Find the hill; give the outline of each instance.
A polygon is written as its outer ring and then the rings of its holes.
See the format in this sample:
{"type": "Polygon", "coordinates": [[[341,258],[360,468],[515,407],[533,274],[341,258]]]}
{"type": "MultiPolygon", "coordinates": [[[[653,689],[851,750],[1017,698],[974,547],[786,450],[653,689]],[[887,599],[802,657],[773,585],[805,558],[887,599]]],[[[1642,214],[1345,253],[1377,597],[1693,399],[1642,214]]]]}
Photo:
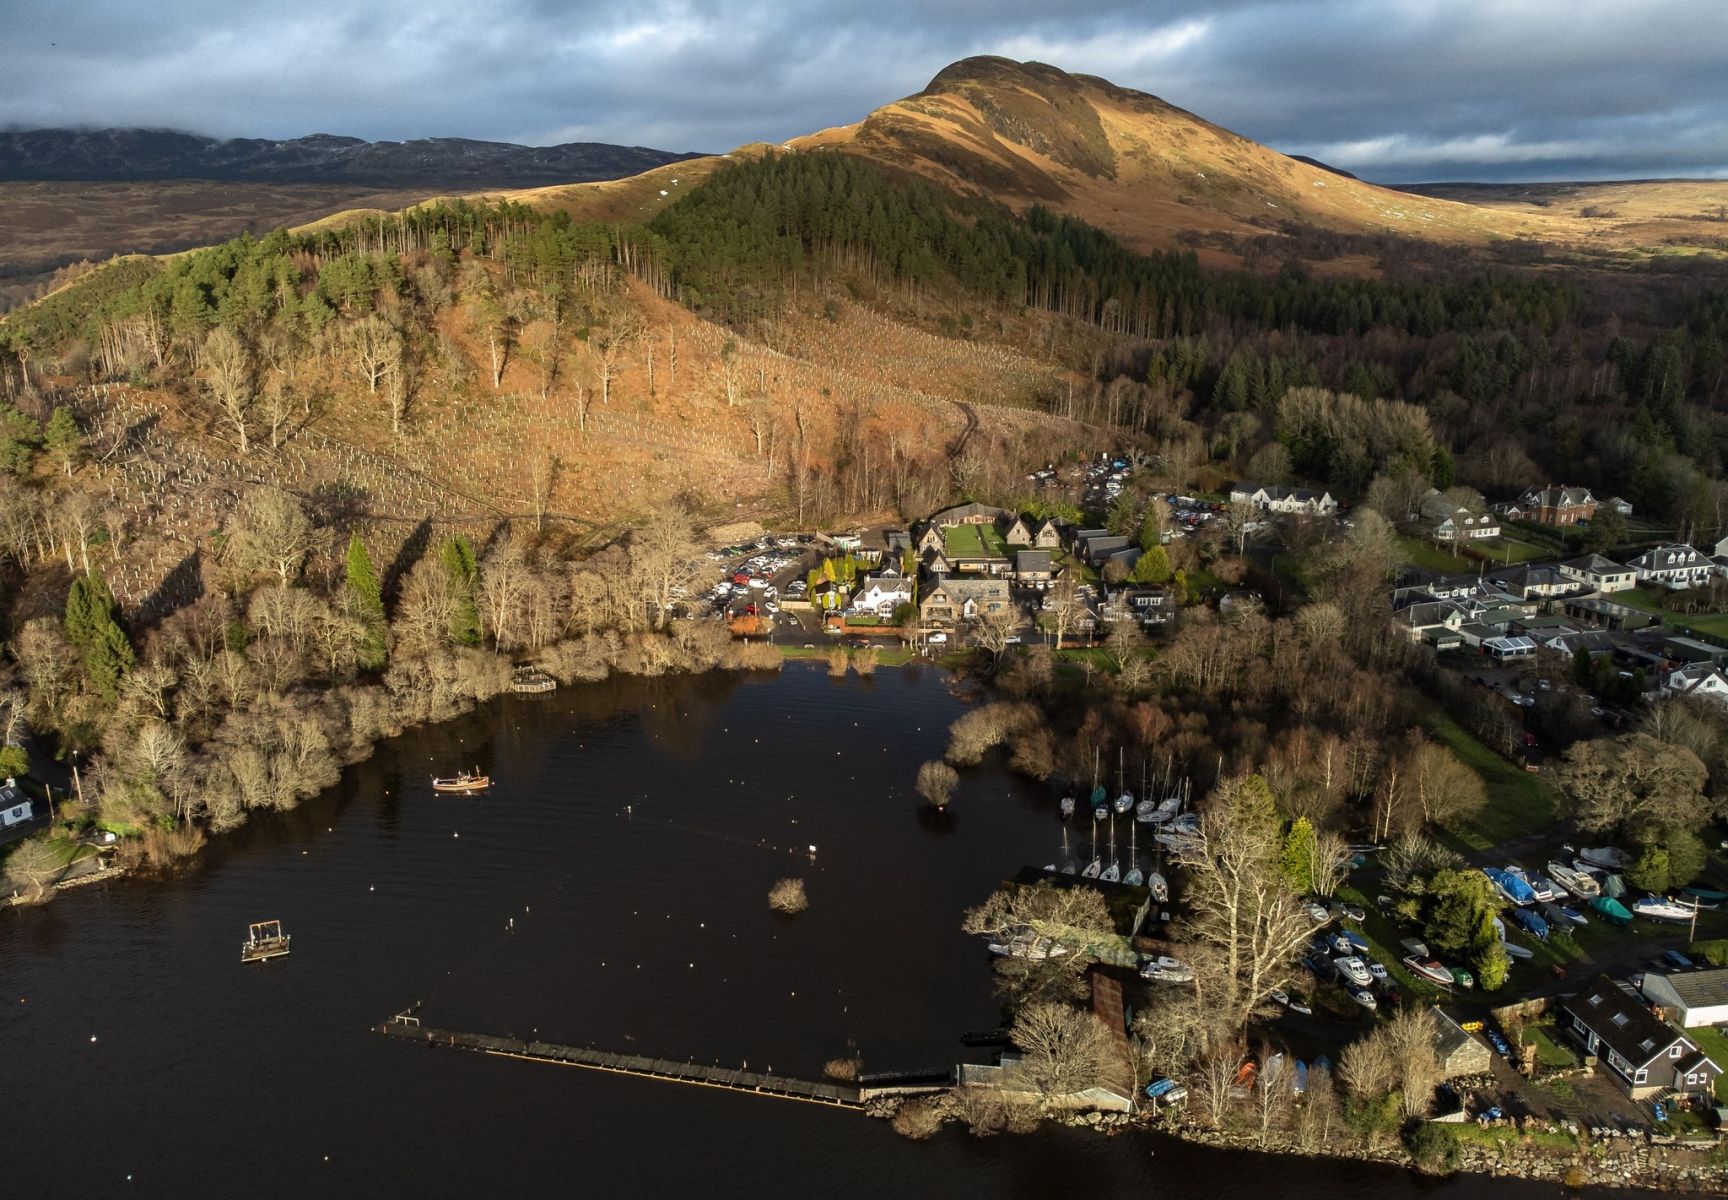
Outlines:
{"type": "Polygon", "coordinates": [[[1533,234],[1541,223],[1526,217],[1392,191],[1277,153],[1160,99],[1095,77],[1069,74],[1046,64],[979,56],[946,67],[918,94],[881,107],[856,124],[793,140],[797,148],[833,147],[868,156],[959,190],[988,195],[1020,207],[1039,202],[1074,214],[1142,249],[1170,248],[1186,233],[1258,235],[1297,226],[1350,232],[1407,234],[1432,239],[1472,241],[1533,234]]]}
{"type": "Polygon", "coordinates": [[[194,179],[275,183],[360,184],[375,188],[407,186],[526,186],[621,177],[697,155],[600,143],[572,143],[541,147],[454,138],[370,142],[359,138],[319,134],[284,140],[248,138],[222,140],[176,131],[136,129],[37,129],[0,132],[0,181],[121,181],[194,179]]]}

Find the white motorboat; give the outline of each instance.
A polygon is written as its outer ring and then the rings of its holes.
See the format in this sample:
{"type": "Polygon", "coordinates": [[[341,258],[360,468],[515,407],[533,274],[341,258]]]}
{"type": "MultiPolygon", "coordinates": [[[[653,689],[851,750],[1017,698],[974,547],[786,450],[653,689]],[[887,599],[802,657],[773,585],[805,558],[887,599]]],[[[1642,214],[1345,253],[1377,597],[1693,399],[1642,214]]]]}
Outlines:
{"type": "Polygon", "coordinates": [[[1552,861],[1547,864],[1546,870],[1549,877],[1560,887],[1576,898],[1587,900],[1600,894],[1600,885],[1592,875],[1556,861],[1552,861]]]}
{"type": "Polygon", "coordinates": [[[1403,959],[1402,963],[1415,974],[1429,982],[1450,987],[1454,982],[1452,975],[1444,966],[1434,959],[1422,957],[1413,954],[1403,959]]]}
{"type": "Polygon", "coordinates": [[[1679,923],[1691,923],[1697,914],[1696,909],[1665,897],[1647,896],[1633,902],[1630,906],[1633,915],[1656,921],[1679,923]]]}
{"type": "Polygon", "coordinates": [[[1632,865],[1633,859],[1627,852],[1616,847],[1586,848],[1578,852],[1578,858],[1583,864],[1600,869],[1619,871],[1632,865]]]}
{"type": "Polygon", "coordinates": [[[1140,970],[1141,977],[1149,981],[1169,983],[1183,983],[1192,982],[1194,978],[1193,970],[1178,960],[1168,956],[1160,955],[1143,961],[1140,970]]]}
{"type": "Polygon", "coordinates": [[[1359,987],[1366,988],[1372,984],[1372,975],[1361,959],[1353,955],[1337,957],[1333,961],[1334,969],[1340,977],[1359,987]]]}
{"type": "Polygon", "coordinates": [[[1114,810],[1118,815],[1129,813],[1135,806],[1135,802],[1131,793],[1124,792],[1117,797],[1113,803],[1114,810]]]}
{"type": "Polygon", "coordinates": [[[1378,1002],[1370,991],[1365,988],[1350,989],[1351,998],[1365,1009],[1372,1012],[1377,1010],[1378,1002]]]}

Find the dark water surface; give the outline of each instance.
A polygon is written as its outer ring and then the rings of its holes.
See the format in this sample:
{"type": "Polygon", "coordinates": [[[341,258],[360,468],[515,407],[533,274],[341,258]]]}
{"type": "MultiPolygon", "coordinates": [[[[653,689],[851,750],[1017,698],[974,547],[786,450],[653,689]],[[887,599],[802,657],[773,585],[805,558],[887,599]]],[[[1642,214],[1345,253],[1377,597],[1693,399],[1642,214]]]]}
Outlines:
{"type": "Polygon", "coordinates": [[[1431,1184],[1396,1170],[1208,1151],[1141,1134],[1108,1139],[1068,1130],[977,1140],[955,1131],[916,1146],[860,1115],[706,1089],[409,1046],[368,1033],[369,1026],[419,1000],[428,1024],[763,1068],[809,1077],[855,1042],[869,1071],[947,1065],[959,1057],[958,1033],[997,1024],[982,948],[957,930],[961,912],[1019,866],[1054,859],[1058,827],[1048,797],[998,771],[969,774],[947,820],[922,812],[910,785],[918,761],[938,755],[960,705],[942,674],[909,670],[838,682],[800,665],[777,677],[622,681],[503,701],[472,717],[390,742],[318,802],[222,841],[199,871],[172,881],[124,881],[68,893],[44,908],[0,913],[0,1075],[12,1114],[0,1196],[657,1196],[691,1188],[704,1197],[1271,1197],[1560,1196],[1559,1189],[1477,1180],[1431,1184]],[[295,940],[290,959],[243,967],[237,953],[248,921],[280,917],[295,940]],[[490,771],[497,785],[484,799],[434,796],[427,777],[473,764],[490,771]],[[765,893],[786,874],[806,878],[811,909],[793,921],[769,913],[765,893]]]}

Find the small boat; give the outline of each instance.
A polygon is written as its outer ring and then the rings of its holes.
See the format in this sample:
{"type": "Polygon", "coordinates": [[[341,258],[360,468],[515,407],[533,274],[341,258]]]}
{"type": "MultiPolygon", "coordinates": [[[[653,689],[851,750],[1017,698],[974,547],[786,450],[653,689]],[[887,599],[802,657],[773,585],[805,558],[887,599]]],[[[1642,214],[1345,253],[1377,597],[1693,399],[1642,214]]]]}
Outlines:
{"type": "Polygon", "coordinates": [[[1351,998],[1357,1002],[1363,1008],[1371,1012],[1377,1010],[1379,1004],[1372,993],[1365,988],[1350,989],[1351,998]]]}
{"type": "Polygon", "coordinates": [[[1450,986],[1454,982],[1450,972],[1436,960],[1418,956],[1414,954],[1403,959],[1402,963],[1416,975],[1430,982],[1444,986],[1450,986]]]}
{"type": "Polygon", "coordinates": [[[1136,887],[1144,886],[1145,879],[1143,870],[1136,864],[1122,875],[1122,882],[1126,885],[1136,887]]]}
{"type": "Polygon", "coordinates": [[[1304,1060],[1296,1059],[1294,1063],[1294,1070],[1292,1082],[1292,1092],[1296,1095],[1302,1095],[1307,1091],[1308,1067],[1304,1060]]]}
{"type": "Polygon", "coordinates": [[[1538,873],[1525,874],[1525,879],[1537,902],[1548,902],[1554,900],[1559,892],[1553,881],[1538,873]]]}
{"type": "Polygon", "coordinates": [[[1259,1072],[1259,1063],[1255,1056],[1251,1055],[1242,1062],[1232,1082],[1230,1090],[1233,1095],[1245,1095],[1252,1091],[1259,1072]]]}
{"type": "Polygon", "coordinates": [[[1620,899],[1627,895],[1627,889],[1621,874],[1609,873],[1604,876],[1601,887],[1602,895],[1615,899],[1620,899]]]}
{"type": "Polygon", "coordinates": [[[1101,805],[1093,808],[1092,815],[1094,821],[1103,821],[1110,813],[1109,805],[1101,805]]]}
{"type": "Polygon", "coordinates": [[[1154,870],[1147,875],[1146,884],[1154,901],[1163,904],[1169,902],[1169,894],[1167,881],[1160,871],[1154,870]]]}
{"type": "Polygon", "coordinates": [[[1540,940],[1546,940],[1549,935],[1549,927],[1547,922],[1535,912],[1528,909],[1514,909],[1511,916],[1518,924],[1523,929],[1540,940]]]}
{"type": "Polygon", "coordinates": [[[1634,901],[1630,908],[1634,915],[1657,921],[1676,923],[1689,923],[1695,918],[1697,910],[1665,897],[1647,896],[1634,901]]]}
{"type": "Polygon", "coordinates": [[[1137,826],[1130,824],[1131,844],[1129,862],[1130,866],[1128,871],[1123,874],[1121,881],[1127,885],[1136,887],[1143,886],[1145,881],[1144,873],[1139,865],[1137,849],[1137,826]]]}
{"type": "Polygon", "coordinates": [[[1100,873],[1098,877],[1102,882],[1121,882],[1121,871],[1118,863],[1113,860],[1100,873]]]}
{"type": "Polygon", "coordinates": [[[1095,858],[1082,869],[1080,873],[1082,877],[1090,879],[1096,879],[1100,877],[1102,870],[1102,862],[1100,858],[1095,858]]]}
{"type": "Polygon", "coordinates": [[[1485,866],[1482,871],[1490,880],[1503,897],[1516,906],[1531,904],[1535,899],[1532,889],[1525,880],[1507,871],[1485,866]]]}
{"type": "Polygon", "coordinates": [[[1547,874],[1564,890],[1579,899],[1586,900],[1600,894],[1600,885],[1592,875],[1552,860],[1546,867],[1547,874]]]}
{"type": "Polygon", "coordinates": [[[1135,806],[1135,802],[1131,793],[1124,792],[1117,797],[1113,803],[1115,814],[1128,814],[1135,806]]]}
{"type": "Polygon", "coordinates": [[[1175,958],[1163,955],[1144,959],[1140,968],[1140,974],[1142,978],[1152,982],[1175,983],[1185,983],[1192,982],[1194,978],[1193,970],[1175,958]]]}
{"type": "Polygon", "coordinates": [[[1606,920],[1613,924],[1623,926],[1630,923],[1632,915],[1618,900],[1605,896],[1598,896],[1590,901],[1590,907],[1606,920]]]}
{"type": "Polygon", "coordinates": [[[1534,956],[1533,951],[1516,943],[1508,941],[1502,943],[1503,947],[1509,958],[1516,960],[1531,960],[1534,956]]]}
{"type": "Polygon", "coordinates": [[[1059,809],[1062,817],[1067,818],[1072,817],[1076,808],[1076,800],[1071,796],[1065,796],[1059,802],[1059,809]]]}
{"type": "Polygon", "coordinates": [[[1372,984],[1372,975],[1361,959],[1353,955],[1337,957],[1333,961],[1333,968],[1340,977],[1359,987],[1366,988],[1372,984]]]}
{"type": "Polygon", "coordinates": [[[473,772],[462,772],[453,777],[433,777],[431,782],[434,791],[448,793],[466,793],[484,790],[490,787],[490,777],[473,772]]]}
{"type": "Polygon", "coordinates": [[[1459,987],[1470,989],[1474,987],[1475,981],[1473,975],[1467,969],[1460,967],[1450,967],[1449,971],[1453,982],[1459,987]]]}
{"type": "Polygon", "coordinates": [[[1140,802],[1136,807],[1136,820],[1142,823],[1153,824],[1162,824],[1174,818],[1179,812],[1181,805],[1181,796],[1174,795],[1157,802],[1150,800],[1140,802]]]}
{"type": "Polygon", "coordinates": [[[1578,852],[1578,860],[1590,866],[1610,870],[1623,870],[1632,865],[1633,860],[1630,854],[1616,847],[1609,846],[1596,848],[1586,848],[1578,852]]]}
{"type": "Polygon", "coordinates": [[[279,920],[269,920],[250,924],[248,936],[242,947],[242,962],[261,961],[290,954],[291,936],[284,933],[279,920]]]}
{"type": "Polygon", "coordinates": [[[1688,903],[1693,903],[1702,908],[1714,909],[1724,901],[1728,901],[1728,893],[1696,887],[1682,888],[1682,894],[1689,898],[1688,903]]]}
{"type": "Polygon", "coordinates": [[[1558,910],[1565,923],[1574,926],[1584,926],[1589,924],[1589,920],[1586,914],[1574,907],[1565,905],[1559,905],[1558,910]]]}

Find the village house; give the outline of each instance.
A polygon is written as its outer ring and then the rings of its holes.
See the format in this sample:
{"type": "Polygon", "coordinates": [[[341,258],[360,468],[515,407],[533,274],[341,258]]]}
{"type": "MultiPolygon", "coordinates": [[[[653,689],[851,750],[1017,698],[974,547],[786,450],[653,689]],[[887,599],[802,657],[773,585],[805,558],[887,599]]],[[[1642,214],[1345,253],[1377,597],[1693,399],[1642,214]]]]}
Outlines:
{"type": "Polygon", "coordinates": [[[1508,594],[1527,600],[1546,599],[1575,592],[1579,589],[1576,581],[1565,575],[1552,565],[1526,563],[1493,571],[1487,577],[1508,594]]]}
{"type": "Polygon", "coordinates": [[[1106,621],[1132,620],[1144,629],[1168,623],[1174,617],[1176,606],[1169,591],[1159,586],[1126,586],[1115,589],[1105,604],[1103,616],[1106,621]]]}
{"type": "Polygon", "coordinates": [[[1502,528],[1499,517],[1490,512],[1452,503],[1437,489],[1431,489],[1421,502],[1419,511],[1429,537],[1441,542],[1463,542],[1500,537],[1502,528]]]}
{"type": "Polygon", "coordinates": [[[939,578],[927,588],[919,604],[920,619],[927,625],[951,625],[992,614],[1012,611],[1007,580],[993,578],[973,579],[939,578]]]}
{"type": "Polygon", "coordinates": [[[1642,990],[1644,998],[1662,1009],[1684,1029],[1728,1024],[1728,968],[1710,969],[1667,973],[1650,971],[1644,974],[1642,990]]]}
{"type": "Polygon", "coordinates": [[[936,512],[928,521],[931,526],[943,528],[966,524],[995,524],[1014,515],[1004,509],[979,503],[967,503],[936,512]]]}
{"type": "Polygon", "coordinates": [[[863,585],[853,599],[851,607],[856,612],[883,618],[891,617],[900,604],[912,603],[914,591],[912,581],[901,577],[880,574],[864,578],[863,585]]]}
{"type": "Polygon", "coordinates": [[[1715,568],[1714,562],[1688,544],[1665,544],[1647,551],[1628,561],[1627,566],[1635,571],[1640,583],[1653,583],[1676,591],[1706,586],[1715,568]]]}
{"type": "Polygon", "coordinates": [[[915,551],[918,556],[922,557],[933,551],[940,552],[945,548],[945,540],[942,527],[932,523],[923,527],[918,534],[915,544],[915,551]]]}
{"type": "Polygon", "coordinates": [[[998,525],[1004,544],[1012,547],[1031,546],[1033,542],[1033,532],[1022,517],[1012,516],[1005,519],[998,525]]]}
{"type": "Polygon", "coordinates": [[[1014,563],[1014,582],[1025,586],[1046,587],[1054,578],[1053,554],[1048,550],[1022,549],[1016,552],[1014,563]]]}
{"type": "Polygon", "coordinates": [[[7,778],[0,788],[0,828],[9,828],[29,822],[34,816],[33,801],[22,793],[13,778],[7,778]]]}
{"type": "Polygon", "coordinates": [[[1605,593],[1611,593],[1634,588],[1638,582],[1636,570],[1596,554],[1590,554],[1559,563],[1557,568],[1561,574],[1575,581],[1582,587],[1605,593]]]}
{"type": "Polygon", "coordinates": [[[1439,649],[1455,649],[1463,644],[1459,631],[1464,623],[1464,611],[1456,604],[1449,601],[1430,600],[1407,605],[1396,613],[1396,621],[1404,627],[1413,643],[1428,643],[1439,649]]]}
{"type": "Polygon", "coordinates": [[[1587,488],[1550,485],[1542,488],[1529,489],[1504,510],[1507,516],[1549,526],[1570,526],[1594,518],[1598,503],[1587,488]]]}
{"type": "Polygon", "coordinates": [[[1081,532],[1077,540],[1077,549],[1081,558],[1093,567],[1100,567],[1116,553],[1128,549],[1131,545],[1130,539],[1125,536],[1111,534],[1106,530],[1090,530],[1081,532]]]}
{"type": "Polygon", "coordinates": [[[1059,549],[1063,542],[1062,526],[1053,518],[1048,518],[1039,524],[1032,536],[1031,544],[1034,548],[1049,550],[1059,549]]]}
{"type": "Polygon", "coordinates": [[[1591,1055],[1596,1055],[1634,1100],[1649,1098],[1669,1089],[1688,1094],[1709,1094],[1723,1069],[1702,1053],[1697,1044],[1677,1029],[1658,1018],[1640,999],[1604,973],[1585,991],[1563,1002],[1560,1021],[1591,1055]]]}
{"type": "Polygon", "coordinates": [[[1336,513],[1338,505],[1328,492],[1276,485],[1264,485],[1249,481],[1241,481],[1231,485],[1228,496],[1231,503],[1246,503],[1264,512],[1306,515],[1322,515],[1336,513]]]}
{"type": "Polygon", "coordinates": [[[1663,696],[1694,696],[1708,698],[1721,705],[1728,705],[1728,678],[1719,667],[1710,662],[1693,662],[1673,669],[1664,675],[1659,686],[1663,696]]]}
{"type": "Polygon", "coordinates": [[[1572,658],[1581,650],[1593,657],[1613,654],[1616,644],[1611,634],[1601,630],[1585,630],[1574,632],[1556,632],[1547,634],[1537,640],[1543,648],[1572,658]]]}

